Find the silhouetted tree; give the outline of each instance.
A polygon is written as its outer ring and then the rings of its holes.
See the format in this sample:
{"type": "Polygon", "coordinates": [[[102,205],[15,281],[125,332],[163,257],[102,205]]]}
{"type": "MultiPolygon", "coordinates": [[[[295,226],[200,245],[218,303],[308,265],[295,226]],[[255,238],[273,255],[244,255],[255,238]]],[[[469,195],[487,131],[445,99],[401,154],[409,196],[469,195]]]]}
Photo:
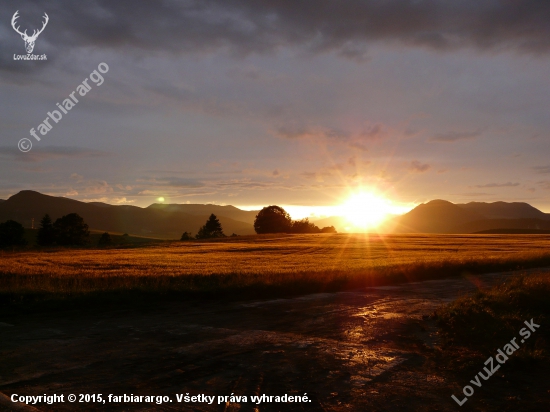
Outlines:
{"type": "Polygon", "coordinates": [[[89,234],[88,226],[84,221],[82,217],[75,213],[71,213],[56,220],[53,226],[56,233],[56,242],[60,245],[83,245],[88,242],[89,234]]]}
{"type": "Polygon", "coordinates": [[[257,234],[276,233],[290,233],[292,226],[292,221],[288,213],[281,207],[273,205],[273,206],[264,207],[257,215],[254,222],[254,228],[257,234]]]}
{"type": "Polygon", "coordinates": [[[39,229],[37,233],[37,244],[41,246],[50,246],[54,244],[56,239],[55,238],[55,230],[50,217],[47,213],[41,220],[39,229]]]}
{"type": "Polygon", "coordinates": [[[111,244],[112,244],[112,239],[109,233],[106,232],[102,234],[98,242],[98,246],[107,246],[111,244]]]}
{"type": "Polygon", "coordinates": [[[186,232],[183,233],[180,239],[182,241],[186,241],[191,240],[193,239],[192,234],[186,231],[186,232]]]}
{"type": "Polygon", "coordinates": [[[292,223],[292,228],[291,232],[294,233],[300,233],[304,234],[309,233],[320,233],[320,229],[314,224],[311,221],[310,223],[308,218],[305,218],[300,220],[294,221],[292,223]]]}
{"type": "Polygon", "coordinates": [[[203,239],[214,238],[225,237],[222,227],[219,221],[215,215],[211,214],[205,225],[200,228],[198,233],[196,236],[197,239],[203,239]]]}
{"type": "Polygon", "coordinates": [[[25,231],[22,225],[14,220],[9,220],[3,223],[0,223],[0,247],[6,247],[23,246],[27,244],[27,242],[24,236],[25,235],[25,231]]]}
{"type": "Polygon", "coordinates": [[[328,227],[324,227],[321,229],[321,233],[337,233],[337,232],[334,226],[330,226],[328,227]]]}

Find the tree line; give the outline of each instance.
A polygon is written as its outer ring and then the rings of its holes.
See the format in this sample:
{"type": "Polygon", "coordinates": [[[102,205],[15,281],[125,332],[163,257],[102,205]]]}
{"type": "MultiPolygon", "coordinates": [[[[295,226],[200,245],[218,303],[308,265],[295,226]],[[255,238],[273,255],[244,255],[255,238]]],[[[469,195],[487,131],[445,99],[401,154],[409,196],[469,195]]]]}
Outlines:
{"type": "MultiPolygon", "coordinates": [[[[36,239],[36,243],[41,246],[51,246],[55,245],[66,246],[75,246],[84,245],[88,242],[89,234],[89,229],[83,218],[75,213],[71,213],[59,218],[53,223],[48,213],[43,217],[40,223],[40,227],[37,233],[36,239]]],[[[25,230],[21,224],[13,220],[9,220],[0,224],[0,247],[11,247],[24,246],[28,243],[25,237],[25,230]]]]}
{"type": "MultiPolygon", "coordinates": [[[[256,215],[254,223],[254,228],[257,234],[284,233],[301,234],[324,233],[337,233],[334,226],[320,228],[306,218],[298,220],[292,220],[290,216],[281,206],[266,206],[256,215]]],[[[194,238],[190,232],[184,232],[180,240],[206,239],[226,237],[221,224],[215,215],[211,214],[205,225],[200,228],[198,233],[194,238]]]]}
{"type": "Polygon", "coordinates": [[[265,207],[259,212],[255,219],[254,228],[257,234],[280,233],[293,233],[297,234],[318,233],[336,233],[334,226],[325,227],[321,229],[311,222],[306,218],[299,220],[292,220],[290,216],[282,207],[273,205],[265,207]]]}
{"type": "MultiPolygon", "coordinates": [[[[82,217],[75,213],[71,213],[57,219],[54,223],[47,213],[41,220],[36,237],[36,243],[41,246],[81,246],[89,244],[90,229],[82,217]]],[[[278,206],[269,206],[264,208],[255,216],[254,227],[257,234],[284,233],[306,234],[311,233],[336,233],[335,227],[331,226],[320,229],[307,218],[293,221],[285,210],[278,206]]],[[[0,224],[0,248],[26,246],[27,242],[25,235],[25,230],[21,224],[12,219],[0,224]]],[[[204,239],[221,238],[226,237],[219,219],[212,213],[209,218],[194,237],[188,232],[183,233],[181,240],[204,239]]],[[[98,246],[106,246],[112,243],[111,236],[106,232],[100,236],[98,246]]],[[[230,236],[237,236],[235,233],[230,236]]]]}

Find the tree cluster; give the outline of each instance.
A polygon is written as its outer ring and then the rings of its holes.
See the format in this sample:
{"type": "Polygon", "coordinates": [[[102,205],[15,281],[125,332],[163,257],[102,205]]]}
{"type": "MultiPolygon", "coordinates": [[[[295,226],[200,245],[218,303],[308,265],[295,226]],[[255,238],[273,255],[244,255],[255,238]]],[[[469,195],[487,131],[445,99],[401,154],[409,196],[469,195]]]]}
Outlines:
{"type": "Polygon", "coordinates": [[[299,220],[293,221],[290,216],[282,207],[273,205],[265,207],[259,212],[255,219],[254,226],[255,231],[259,234],[278,233],[293,233],[297,234],[320,233],[336,233],[334,226],[320,228],[306,218],[299,220]]]}
{"type": "Polygon", "coordinates": [[[82,217],[75,213],[72,213],[57,219],[52,225],[52,221],[48,213],[43,217],[40,223],[40,227],[37,234],[37,243],[42,246],[50,246],[54,245],[69,246],[78,246],[88,244],[89,234],[88,226],[82,217]]]}
{"type": "Polygon", "coordinates": [[[0,223],[0,248],[11,247],[25,246],[27,242],[25,238],[25,231],[22,225],[14,220],[9,220],[3,223],[0,223]]]}

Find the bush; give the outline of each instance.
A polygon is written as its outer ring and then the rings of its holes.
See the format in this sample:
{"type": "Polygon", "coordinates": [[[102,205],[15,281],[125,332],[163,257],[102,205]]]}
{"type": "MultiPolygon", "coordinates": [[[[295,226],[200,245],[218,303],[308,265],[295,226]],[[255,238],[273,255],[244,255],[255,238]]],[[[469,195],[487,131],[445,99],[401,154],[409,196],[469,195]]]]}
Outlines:
{"type": "Polygon", "coordinates": [[[98,246],[107,246],[112,244],[112,239],[109,233],[106,232],[102,234],[98,242],[98,246]]]}
{"type": "MultiPolygon", "coordinates": [[[[442,332],[442,337],[447,344],[470,345],[474,341],[479,348],[491,349],[497,342],[501,342],[511,338],[516,334],[519,328],[525,326],[523,322],[532,318],[538,324],[547,325],[550,318],[550,276],[547,272],[536,274],[515,276],[508,278],[505,282],[485,291],[478,291],[475,295],[462,297],[451,303],[441,307],[434,313],[442,332]]],[[[543,328],[535,334],[537,339],[524,343],[532,346],[538,339],[550,340],[550,334],[547,328],[543,328]]],[[[550,348],[546,348],[546,356],[550,356],[550,348]]]]}
{"type": "Polygon", "coordinates": [[[186,241],[193,240],[192,234],[186,231],[186,232],[183,233],[180,239],[182,241],[186,241]]]}
{"type": "Polygon", "coordinates": [[[304,218],[304,219],[293,221],[292,226],[291,232],[294,233],[300,234],[313,233],[320,233],[321,231],[316,225],[310,222],[308,218],[304,218]]]}
{"type": "Polygon", "coordinates": [[[23,226],[19,223],[13,220],[9,220],[3,223],[0,223],[0,247],[6,247],[25,246],[27,242],[24,237],[25,233],[23,226]]]}

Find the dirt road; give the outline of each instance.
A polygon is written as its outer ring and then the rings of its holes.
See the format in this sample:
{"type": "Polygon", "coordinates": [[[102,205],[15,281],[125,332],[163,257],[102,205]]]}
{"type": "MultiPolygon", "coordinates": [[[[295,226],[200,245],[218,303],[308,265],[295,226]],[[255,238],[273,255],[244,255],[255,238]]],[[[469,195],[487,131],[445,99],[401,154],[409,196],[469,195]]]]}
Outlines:
{"type": "Polygon", "coordinates": [[[456,411],[458,407],[450,397],[453,390],[458,394],[465,382],[449,382],[445,370],[431,367],[432,374],[426,374],[424,365],[429,364],[431,351],[438,341],[435,325],[427,317],[438,306],[459,296],[493,284],[504,275],[485,275],[466,279],[432,281],[334,294],[319,294],[290,299],[223,303],[217,302],[170,302],[138,312],[127,309],[28,315],[0,320],[0,392],[9,397],[13,394],[24,395],[65,394],[64,403],[33,405],[40,411],[98,410],[121,411],[258,411],[301,410],[344,411],[423,410],[456,411]],[[171,402],[163,403],[70,403],[66,401],[67,394],[95,394],[104,395],[161,395],[170,397],[171,402]],[[263,395],[306,395],[311,402],[289,403],[252,403],[251,397],[263,395]],[[176,394],[216,396],[214,404],[177,402],[176,394]],[[247,396],[247,402],[219,403],[217,396],[231,395],[247,396]]]}

